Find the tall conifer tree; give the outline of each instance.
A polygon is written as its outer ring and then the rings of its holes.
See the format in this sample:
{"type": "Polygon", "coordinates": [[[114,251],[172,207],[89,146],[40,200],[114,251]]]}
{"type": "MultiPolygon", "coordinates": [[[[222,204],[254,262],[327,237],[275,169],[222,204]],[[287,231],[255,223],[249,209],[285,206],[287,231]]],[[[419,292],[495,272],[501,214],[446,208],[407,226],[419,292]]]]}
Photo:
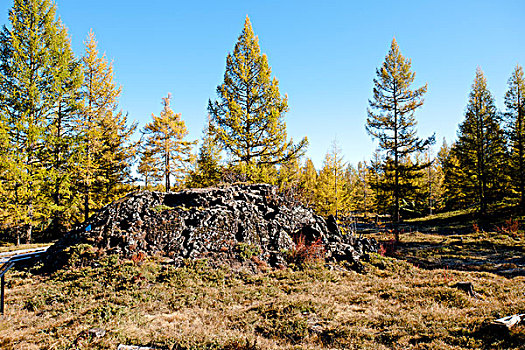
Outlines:
{"type": "Polygon", "coordinates": [[[0,56],[0,112],[7,139],[3,153],[5,157],[3,180],[9,194],[4,203],[15,227],[25,226],[27,240],[31,239],[33,227],[49,214],[50,209],[59,209],[60,201],[56,197],[64,187],[60,188],[60,182],[64,175],[62,162],[56,160],[65,154],[64,149],[53,136],[53,130],[58,130],[58,115],[64,116],[71,105],[69,97],[74,95],[78,81],[75,77],[78,73],[74,67],[73,57],[69,47],[69,40],[62,24],[56,18],[56,6],[50,0],[15,0],[9,15],[10,27],[4,26],[0,38],[1,51],[0,56]],[[46,195],[46,188],[53,188],[54,206],[46,195]],[[50,148],[55,155],[54,159],[50,155],[50,148]]]}
{"type": "MultiPolygon", "coordinates": [[[[110,140],[118,139],[117,144],[121,144],[127,140],[134,127],[127,128],[125,119],[117,109],[121,90],[114,81],[113,65],[109,63],[105,55],[99,56],[98,45],[92,30],[85,42],[85,53],[82,59],[84,78],[82,89],[82,108],[75,123],[79,133],[79,151],[81,155],[78,161],[78,179],[79,189],[83,196],[83,204],[84,220],[88,218],[92,210],[100,208],[104,203],[105,196],[94,195],[100,190],[100,181],[104,182],[107,175],[103,166],[115,165],[115,159],[119,158],[128,159],[127,151],[115,146],[110,140]],[[106,156],[115,157],[113,161],[106,156]]],[[[115,169],[122,170],[118,163],[110,172],[113,179],[107,179],[108,183],[114,184],[115,169]]],[[[124,167],[128,165],[124,162],[124,167]]]]}
{"type": "Polygon", "coordinates": [[[80,62],[76,59],[70,45],[70,41],[66,29],[61,27],[57,34],[59,39],[55,50],[57,54],[52,67],[55,80],[55,98],[56,106],[47,125],[45,134],[47,178],[48,186],[47,192],[52,201],[52,212],[51,225],[48,229],[55,237],[68,228],[72,217],[76,214],[76,201],[80,197],[75,194],[72,175],[77,157],[75,146],[78,140],[74,119],[80,108],[80,89],[83,79],[80,62]]]}
{"type": "Polygon", "coordinates": [[[452,150],[453,156],[457,158],[458,166],[455,170],[459,171],[461,178],[458,183],[466,196],[475,199],[479,207],[481,214],[485,214],[489,203],[501,197],[506,183],[504,175],[505,167],[505,142],[493,96],[488,89],[487,82],[482,70],[478,68],[469,98],[464,121],[460,124],[458,132],[458,139],[452,150]]]}
{"type": "Polygon", "coordinates": [[[130,140],[137,127],[136,122],[129,125],[127,115],[122,112],[113,110],[106,113],[103,117],[99,126],[102,130],[100,142],[100,149],[96,156],[98,164],[98,170],[96,180],[94,184],[97,194],[98,202],[104,205],[113,201],[119,198],[131,188],[131,183],[133,179],[131,173],[131,166],[137,150],[137,143],[130,140]]]}
{"type": "Polygon", "coordinates": [[[169,93],[167,97],[162,99],[164,108],[158,117],[152,114],[153,121],[146,125],[143,132],[146,137],[144,148],[144,152],[152,159],[156,168],[161,169],[165,184],[165,190],[170,191],[172,184],[172,180],[174,177],[177,186],[181,186],[184,177],[189,171],[189,166],[193,160],[192,150],[192,146],[195,142],[184,140],[188,133],[184,122],[181,118],[181,114],[175,114],[170,106],[171,95],[169,93]]]}
{"type": "Polygon", "coordinates": [[[316,210],[323,215],[333,215],[337,217],[340,212],[344,212],[347,206],[348,195],[345,189],[345,165],[340,149],[335,140],[326,155],[322,168],[319,173],[316,184],[316,210]]]}
{"type": "Polygon", "coordinates": [[[427,90],[427,85],[414,90],[410,88],[415,78],[415,73],[411,71],[411,61],[402,55],[395,39],[393,39],[390,49],[381,68],[376,70],[376,76],[374,80],[373,99],[369,100],[369,105],[366,129],[369,134],[379,140],[379,147],[387,153],[387,159],[384,165],[392,171],[393,178],[392,189],[394,200],[393,216],[395,225],[400,221],[400,202],[402,198],[414,190],[414,182],[410,180],[418,176],[420,170],[428,165],[410,161],[411,156],[424,150],[435,141],[433,136],[424,140],[417,137],[416,132],[416,122],[414,114],[417,109],[423,105],[423,96],[427,90]]]}
{"type": "Polygon", "coordinates": [[[309,207],[313,207],[315,202],[315,192],[317,181],[318,175],[312,160],[309,158],[307,158],[304,165],[301,170],[300,186],[301,192],[302,201],[305,206],[309,207]]]}
{"type": "Polygon", "coordinates": [[[505,115],[506,129],[509,141],[510,151],[510,167],[513,184],[518,193],[520,200],[521,209],[525,212],[525,78],[522,66],[517,65],[511,77],[508,82],[508,90],[505,96],[505,101],[506,111],[505,115]]]}
{"type": "Polygon", "coordinates": [[[271,78],[271,72],[266,55],[261,54],[257,38],[254,34],[249,18],[246,17],[244,28],[232,53],[227,55],[224,83],[217,87],[218,101],[209,101],[208,109],[212,119],[212,130],[217,139],[232,156],[234,161],[244,163],[249,167],[254,165],[282,163],[299,156],[303,153],[307,144],[306,138],[295,145],[292,140],[288,140],[284,116],[288,109],[287,98],[280,95],[277,78],[271,78]]]}

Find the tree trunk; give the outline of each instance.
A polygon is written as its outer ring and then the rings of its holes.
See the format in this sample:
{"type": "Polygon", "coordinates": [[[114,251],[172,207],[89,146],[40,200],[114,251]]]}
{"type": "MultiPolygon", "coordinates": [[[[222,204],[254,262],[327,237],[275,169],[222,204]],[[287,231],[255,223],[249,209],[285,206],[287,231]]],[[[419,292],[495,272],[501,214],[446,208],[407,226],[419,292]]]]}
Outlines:
{"type": "Polygon", "coordinates": [[[398,138],[398,109],[396,93],[396,87],[394,87],[394,178],[395,182],[394,187],[394,198],[395,202],[394,217],[394,232],[396,244],[400,242],[399,232],[400,212],[400,207],[399,200],[400,202],[399,183],[399,161],[398,138]]]}

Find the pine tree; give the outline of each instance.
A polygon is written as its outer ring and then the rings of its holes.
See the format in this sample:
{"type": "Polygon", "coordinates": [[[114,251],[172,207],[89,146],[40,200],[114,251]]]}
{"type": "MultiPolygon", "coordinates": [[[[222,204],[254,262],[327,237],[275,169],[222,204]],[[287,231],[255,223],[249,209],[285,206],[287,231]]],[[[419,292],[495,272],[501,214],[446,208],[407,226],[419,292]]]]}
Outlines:
{"type": "Polygon", "coordinates": [[[301,181],[302,173],[301,174],[300,159],[295,158],[284,164],[279,168],[278,177],[278,183],[280,191],[284,193],[291,199],[297,201],[302,201],[301,181]]]}
{"type": "Polygon", "coordinates": [[[70,41],[65,28],[60,27],[57,34],[59,46],[54,48],[57,54],[52,67],[56,89],[55,96],[56,106],[47,125],[45,137],[48,187],[47,193],[51,197],[53,205],[51,224],[48,230],[53,236],[47,238],[55,238],[70,227],[71,218],[75,215],[75,200],[78,199],[73,188],[73,179],[71,175],[75,167],[74,163],[76,155],[77,132],[74,123],[74,117],[80,107],[80,89],[83,79],[80,62],[75,57],[70,45],[70,41]]]}
{"type": "Polygon", "coordinates": [[[56,19],[56,7],[50,0],[15,0],[9,14],[10,28],[4,26],[0,38],[0,104],[0,112],[6,139],[2,153],[4,160],[2,174],[7,196],[4,200],[4,213],[8,213],[16,231],[23,226],[27,240],[31,240],[33,227],[43,222],[51,211],[61,210],[59,195],[67,186],[61,187],[60,183],[64,178],[64,168],[60,158],[66,154],[62,146],[52,135],[59,130],[58,116],[67,114],[71,105],[70,97],[74,95],[78,80],[75,76],[79,72],[75,69],[66,31],[60,21],[56,19]],[[54,203],[45,195],[46,189],[53,188],[54,203]],[[54,160],[50,152],[55,154],[54,160]]]}
{"type": "Polygon", "coordinates": [[[487,82],[482,70],[478,68],[469,98],[464,121],[459,125],[458,139],[451,152],[458,161],[458,167],[454,170],[458,170],[461,177],[458,183],[467,197],[475,199],[482,215],[486,213],[488,204],[500,198],[504,191],[505,181],[503,172],[505,168],[505,142],[500,124],[500,119],[497,112],[493,97],[487,87],[487,82]]]}
{"type": "Polygon", "coordinates": [[[162,181],[162,174],[161,169],[155,166],[155,160],[153,156],[153,151],[145,148],[142,142],[138,152],[140,157],[138,166],[137,171],[142,177],[144,181],[144,188],[148,189],[157,187],[162,181]]]}
{"type": "Polygon", "coordinates": [[[136,122],[128,126],[127,116],[121,111],[117,112],[109,111],[103,117],[99,126],[102,131],[100,142],[100,148],[96,156],[98,164],[98,168],[96,180],[93,185],[98,198],[97,202],[104,205],[117,199],[130,190],[133,178],[131,174],[131,166],[136,153],[137,143],[131,141],[131,138],[137,127],[136,122]]]}
{"type": "Polygon", "coordinates": [[[217,144],[214,136],[211,132],[210,127],[211,120],[209,118],[203,133],[203,137],[196,164],[196,169],[191,172],[189,183],[190,187],[209,187],[217,185],[221,181],[222,173],[222,167],[220,163],[221,159],[221,149],[217,144]]]}
{"type": "Polygon", "coordinates": [[[387,180],[383,166],[384,158],[381,154],[380,150],[376,150],[372,155],[372,159],[370,161],[369,169],[370,179],[369,181],[371,190],[372,190],[374,200],[372,203],[372,208],[376,213],[381,214],[386,214],[387,208],[391,206],[391,195],[386,190],[383,184],[385,180],[387,180]]]}
{"type": "Polygon", "coordinates": [[[414,90],[410,88],[415,78],[415,73],[411,71],[411,61],[402,56],[395,38],[381,68],[376,70],[376,76],[374,80],[373,99],[369,101],[368,115],[366,129],[371,136],[379,140],[379,147],[387,153],[387,159],[383,166],[392,172],[393,178],[392,189],[394,201],[393,216],[396,226],[400,219],[400,200],[414,191],[413,178],[417,177],[420,170],[429,165],[411,162],[410,157],[418,152],[423,151],[434,142],[434,137],[423,140],[416,137],[416,121],[414,115],[415,111],[423,105],[423,96],[427,90],[427,85],[414,90]]]}
{"type": "Polygon", "coordinates": [[[184,122],[181,118],[181,114],[175,114],[170,106],[171,95],[169,93],[167,97],[162,99],[164,108],[159,117],[152,114],[153,121],[147,124],[142,132],[146,136],[145,145],[146,154],[150,155],[156,168],[161,169],[165,184],[165,190],[170,191],[172,182],[171,181],[174,177],[177,186],[181,186],[183,180],[185,175],[188,171],[189,166],[193,160],[193,156],[191,152],[192,146],[196,143],[184,140],[188,133],[184,122]]]}
{"type": "Polygon", "coordinates": [[[505,95],[506,114],[505,114],[506,130],[510,144],[510,163],[511,179],[515,189],[517,190],[520,200],[521,209],[525,212],[525,78],[522,66],[517,65],[511,77],[508,82],[508,90],[505,95]]]}
{"type": "Polygon", "coordinates": [[[235,46],[233,53],[227,56],[226,68],[223,84],[217,87],[218,101],[213,102],[209,101],[208,109],[212,119],[212,131],[226,151],[230,153],[234,161],[246,164],[252,168],[262,164],[279,164],[300,156],[304,151],[307,145],[306,137],[295,146],[291,140],[287,141],[286,125],[284,121],[284,115],[288,111],[287,98],[280,95],[277,78],[271,79],[271,71],[265,54],[261,55],[258,40],[254,33],[248,17],[246,17],[244,28],[235,46]]]}
{"type": "Polygon", "coordinates": [[[315,190],[317,185],[317,181],[318,175],[312,160],[309,158],[307,158],[304,165],[301,170],[300,184],[301,200],[304,205],[311,208],[315,206],[315,190]]]}
{"type": "Polygon", "coordinates": [[[433,159],[428,151],[425,156],[427,162],[431,162],[430,166],[425,171],[425,179],[427,192],[426,195],[428,206],[428,214],[431,215],[444,208],[444,173],[443,164],[441,159],[447,157],[447,145],[444,138],[443,143],[437,156],[433,159]]]}
{"type": "Polygon", "coordinates": [[[373,196],[373,192],[370,186],[370,170],[366,162],[358,162],[357,168],[349,165],[347,169],[347,180],[349,192],[349,203],[351,210],[361,212],[366,216],[371,210],[372,204],[374,200],[373,196]]]}
{"type": "Polygon", "coordinates": [[[468,177],[466,169],[462,167],[455,150],[456,144],[454,143],[449,147],[445,145],[441,148],[438,157],[443,170],[443,174],[444,178],[443,183],[443,197],[444,207],[448,210],[455,210],[468,207],[474,204],[472,196],[472,191],[465,191],[466,187],[463,180],[468,177]]]}
{"type": "MultiPolygon", "coordinates": [[[[84,220],[87,220],[92,210],[97,209],[104,205],[104,197],[95,195],[100,189],[100,181],[106,177],[104,166],[110,161],[103,157],[116,149],[109,146],[109,138],[117,136],[117,144],[121,144],[127,140],[134,127],[129,128],[125,127],[126,121],[117,111],[118,105],[118,99],[121,93],[121,88],[116,86],[114,80],[113,68],[104,55],[99,56],[98,45],[92,30],[85,42],[85,53],[82,59],[84,77],[81,94],[82,98],[82,107],[77,116],[75,123],[79,136],[78,148],[79,156],[76,182],[79,186],[79,191],[83,197],[83,206],[84,220]]],[[[121,152],[117,152],[114,157],[118,158],[123,156],[121,152]]],[[[123,159],[130,159],[127,155],[123,159]]],[[[109,183],[115,182],[108,179],[109,183]]],[[[127,164],[123,163],[126,169],[127,164]]]]}
{"type": "Polygon", "coordinates": [[[340,212],[343,213],[347,210],[347,203],[348,197],[345,188],[345,164],[340,149],[335,141],[326,155],[323,166],[319,173],[316,184],[316,208],[318,213],[325,216],[330,215],[338,216],[340,212]]]}

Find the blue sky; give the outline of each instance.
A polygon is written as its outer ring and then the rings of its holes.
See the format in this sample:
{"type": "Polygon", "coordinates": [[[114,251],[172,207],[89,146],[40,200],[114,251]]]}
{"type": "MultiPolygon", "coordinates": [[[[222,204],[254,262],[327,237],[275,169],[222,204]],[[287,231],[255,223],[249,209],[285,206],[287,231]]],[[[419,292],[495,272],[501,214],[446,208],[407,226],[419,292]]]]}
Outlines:
{"type": "MultiPolygon", "coordinates": [[[[475,1],[345,1],[271,0],[215,1],[105,0],[75,1],[57,0],[58,13],[71,34],[73,48],[78,55],[83,54],[83,42],[90,29],[94,30],[100,48],[114,64],[116,80],[123,86],[120,107],[142,126],[150,120],[151,113],[159,114],[162,99],[169,92],[173,93],[172,107],[185,120],[192,139],[199,138],[206,119],[208,99],[216,98],[215,89],[222,81],[227,53],[232,51],[245,19],[249,15],[255,32],[259,37],[262,52],[267,54],[273,73],[279,80],[281,94],[288,94],[290,111],[286,117],[288,135],[297,140],[307,135],[310,141],[307,154],[319,168],[332,141],[337,138],[346,160],[354,164],[362,160],[368,160],[376,146],[365,131],[366,112],[376,68],[381,65],[394,35],[403,54],[412,59],[412,67],[416,74],[415,88],[427,82],[429,86],[424,105],[416,114],[419,135],[424,138],[435,132],[439,146],[443,137],[450,141],[455,140],[457,127],[462,119],[477,65],[483,69],[499,108],[503,108],[503,98],[510,75],[516,64],[525,65],[525,1],[475,1]]],[[[2,0],[0,7],[0,23],[5,25],[12,0],[2,0]]]]}

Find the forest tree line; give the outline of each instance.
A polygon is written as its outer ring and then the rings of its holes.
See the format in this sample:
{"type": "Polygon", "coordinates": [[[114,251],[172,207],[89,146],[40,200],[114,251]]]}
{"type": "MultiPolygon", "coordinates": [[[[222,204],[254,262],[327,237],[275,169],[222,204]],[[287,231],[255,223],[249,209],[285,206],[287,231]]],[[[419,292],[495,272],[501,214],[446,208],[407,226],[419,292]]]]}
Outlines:
{"type": "Polygon", "coordinates": [[[379,147],[369,160],[353,165],[346,163],[336,141],[328,151],[320,170],[305,155],[308,142],[306,137],[298,142],[288,138],[284,118],[288,108],[287,97],[280,94],[277,79],[272,76],[266,55],[262,54],[248,17],[232,53],[227,56],[224,80],[217,88],[217,97],[208,103],[208,117],[198,149],[196,140],[187,140],[188,132],[181,115],[172,110],[170,94],[161,99],[163,109],[140,130],[119,107],[120,87],[115,83],[112,64],[98,50],[94,32],[88,33],[83,56],[78,58],[73,52],[67,30],[56,14],[56,5],[50,0],[15,0],[0,36],[0,210],[1,229],[6,239],[30,242],[36,231],[43,240],[55,238],[105,205],[131,191],[142,189],[171,190],[189,187],[203,187],[240,182],[264,182],[276,185],[291,198],[317,210],[321,215],[389,214],[396,223],[407,217],[420,216],[439,211],[476,207],[483,215],[491,205],[505,203],[525,207],[525,122],[524,71],[518,64],[508,82],[504,111],[498,111],[481,68],[477,70],[457,140],[449,145],[444,141],[436,156],[432,154],[433,134],[423,139],[417,135],[415,113],[423,105],[427,87],[412,88],[415,73],[411,71],[411,61],[403,56],[394,39],[382,66],[377,69],[365,127],[370,136],[378,141],[379,147]]]}

